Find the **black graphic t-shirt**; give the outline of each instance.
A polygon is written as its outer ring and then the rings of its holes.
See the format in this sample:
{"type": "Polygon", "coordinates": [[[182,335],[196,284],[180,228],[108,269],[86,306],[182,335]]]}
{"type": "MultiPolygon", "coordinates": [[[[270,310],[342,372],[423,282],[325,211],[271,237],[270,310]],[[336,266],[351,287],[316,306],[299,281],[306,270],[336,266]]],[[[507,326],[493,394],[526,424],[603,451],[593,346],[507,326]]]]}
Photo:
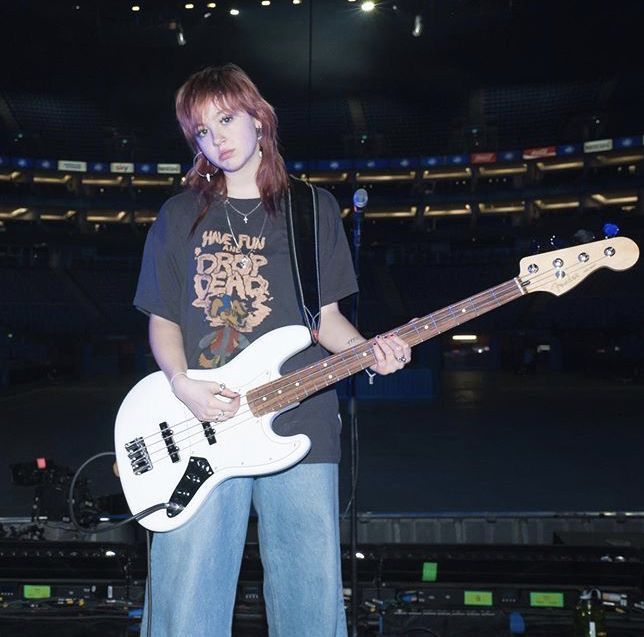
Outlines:
{"type": "MultiPolygon", "coordinates": [[[[302,324],[296,298],[290,261],[285,217],[281,212],[273,217],[267,215],[257,199],[241,200],[230,198],[231,206],[224,207],[223,202],[214,202],[192,235],[189,230],[202,205],[195,191],[188,190],[168,200],[163,206],[147,237],[134,305],[146,313],[155,314],[178,324],[181,328],[188,367],[201,370],[223,366],[259,337],[281,326],[302,324]]],[[[337,301],[358,291],[349,249],[336,201],[328,191],[318,189],[320,207],[320,281],[322,306],[337,301]]],[[[311,437],[312,447],[304,462],[338,462],[340,457],[338,409],[337,396],[332,388],[306,399],[301,405],[278,416],[273,423],[274,430],[281,435],[303,433],[311,437]]],[[[282,367],[282,373],[293,371],[323,358],[327,353],[320,345],[309,347],[286,361],[282,367]]]]}

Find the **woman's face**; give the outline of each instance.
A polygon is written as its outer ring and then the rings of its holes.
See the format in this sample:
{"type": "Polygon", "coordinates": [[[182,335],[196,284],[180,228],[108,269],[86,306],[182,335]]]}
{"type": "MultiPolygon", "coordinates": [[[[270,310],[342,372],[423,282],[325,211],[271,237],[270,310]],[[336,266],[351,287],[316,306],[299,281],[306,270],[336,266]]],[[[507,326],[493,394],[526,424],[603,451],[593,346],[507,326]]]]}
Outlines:
{"type": "Polygon", "coordinates": [[[199,148],[210,162],[225,173],[237,173],[241,176],[247,173],[249,177],[254,178],[261,160],[257,138],[257,130],[260,126],[260,122],[244,111],[233,112],[224,106],[213,101],[208,104],[202,113],[203,121],[198,124],[195,134],[195,138],[199,148]]]}

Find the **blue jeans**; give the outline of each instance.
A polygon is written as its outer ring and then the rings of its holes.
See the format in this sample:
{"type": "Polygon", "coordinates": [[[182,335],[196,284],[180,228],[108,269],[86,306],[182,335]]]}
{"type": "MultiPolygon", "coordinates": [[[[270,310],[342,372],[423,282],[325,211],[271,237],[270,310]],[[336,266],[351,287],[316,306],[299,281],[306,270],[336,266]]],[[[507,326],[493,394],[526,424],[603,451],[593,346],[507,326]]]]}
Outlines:
{"type": "MultiPolygon", "coordinates": [[[[219,485],[187,524],[171,532],[155,534],[152,545],[151,568],[152,608],[152,637],[230,637],[236,588],[244,548],[251,500],[257,510],[260,551],[264,572],[264,596],[271,637],[345,637],[347,633],[342,590],[338,506],[338,467],[334,464],[301,464],[278,474],[254,478],[233,478],[219,485]]],[[[146,635],[148,608],[146,604],[141,632],[142,637],[146,635]]]]}

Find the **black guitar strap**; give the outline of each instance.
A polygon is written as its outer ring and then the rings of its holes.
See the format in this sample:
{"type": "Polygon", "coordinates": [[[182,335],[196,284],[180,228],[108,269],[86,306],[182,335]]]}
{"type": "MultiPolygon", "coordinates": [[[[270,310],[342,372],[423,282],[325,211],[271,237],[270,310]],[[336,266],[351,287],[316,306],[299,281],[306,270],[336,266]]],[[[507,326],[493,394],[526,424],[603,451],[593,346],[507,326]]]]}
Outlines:
{"type": "Polygon", "coordinates": [[[298,304],[304,325],[309,329],[313,343],[317,343],[320,319],[321,298],[320,293],[319,250],[319,222],[318,195],[316,189],[309,183],[291,176],[289,180],[289,189],[287,193],[285,210],[292,270],[298,304]]]}

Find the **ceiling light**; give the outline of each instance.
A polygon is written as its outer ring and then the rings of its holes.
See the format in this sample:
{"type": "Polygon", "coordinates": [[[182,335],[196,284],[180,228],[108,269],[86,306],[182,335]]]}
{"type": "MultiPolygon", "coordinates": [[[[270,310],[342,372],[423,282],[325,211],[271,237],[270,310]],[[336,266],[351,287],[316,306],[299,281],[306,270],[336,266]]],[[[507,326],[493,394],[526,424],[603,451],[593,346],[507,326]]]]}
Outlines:
{"type": "Polygon", "coordinates": [[[261,3],[262,6],[270,6],[271,3],[270,0],[262,0],[261,3]]]}
{"type": "Polygon", "coordinates": [[[370,12],[374,10],[375,8],[375,4],[376,3],[371,0],[367,0],[361,4],[361,7],[362,11],[366,12],[370,12]]]}
{"type": "Polygon", "coordinates": [[[240,12],[239,11],[239,10],[235,8],[231,8],[229,13],[233,16],[238,16],[240,12]]]}
{"type": "Polygon", "coordinates": [[[138,5],[132,5],[131,9],[133,12],[137,12],[141,10],[139,9],[142,8],[138,5]]]}
{"type": "Polygon", "coordinates": [[[423,25],[422,16],[419,14],[414,17],[414,24],[412,32],[412,37],[421,37],[423,30],[423,25]]]}
{"type": "Polygon", "coordinates": [[[210,2],[207,4],[207,8],[212,9],[216,8],[216,3],[214,2],[210,2]]]}
{"type": "Polygon", "coordinates": [[[186,3],[184,6],[185,9],[190,10],[194,9],[194,4],[192,3],[186,3]]]}
{"type": "Polygon", "coordinates": [[[301,0],[292,0],[292,1],[294,5],[298,5],[301,4],[301,0]]]}

